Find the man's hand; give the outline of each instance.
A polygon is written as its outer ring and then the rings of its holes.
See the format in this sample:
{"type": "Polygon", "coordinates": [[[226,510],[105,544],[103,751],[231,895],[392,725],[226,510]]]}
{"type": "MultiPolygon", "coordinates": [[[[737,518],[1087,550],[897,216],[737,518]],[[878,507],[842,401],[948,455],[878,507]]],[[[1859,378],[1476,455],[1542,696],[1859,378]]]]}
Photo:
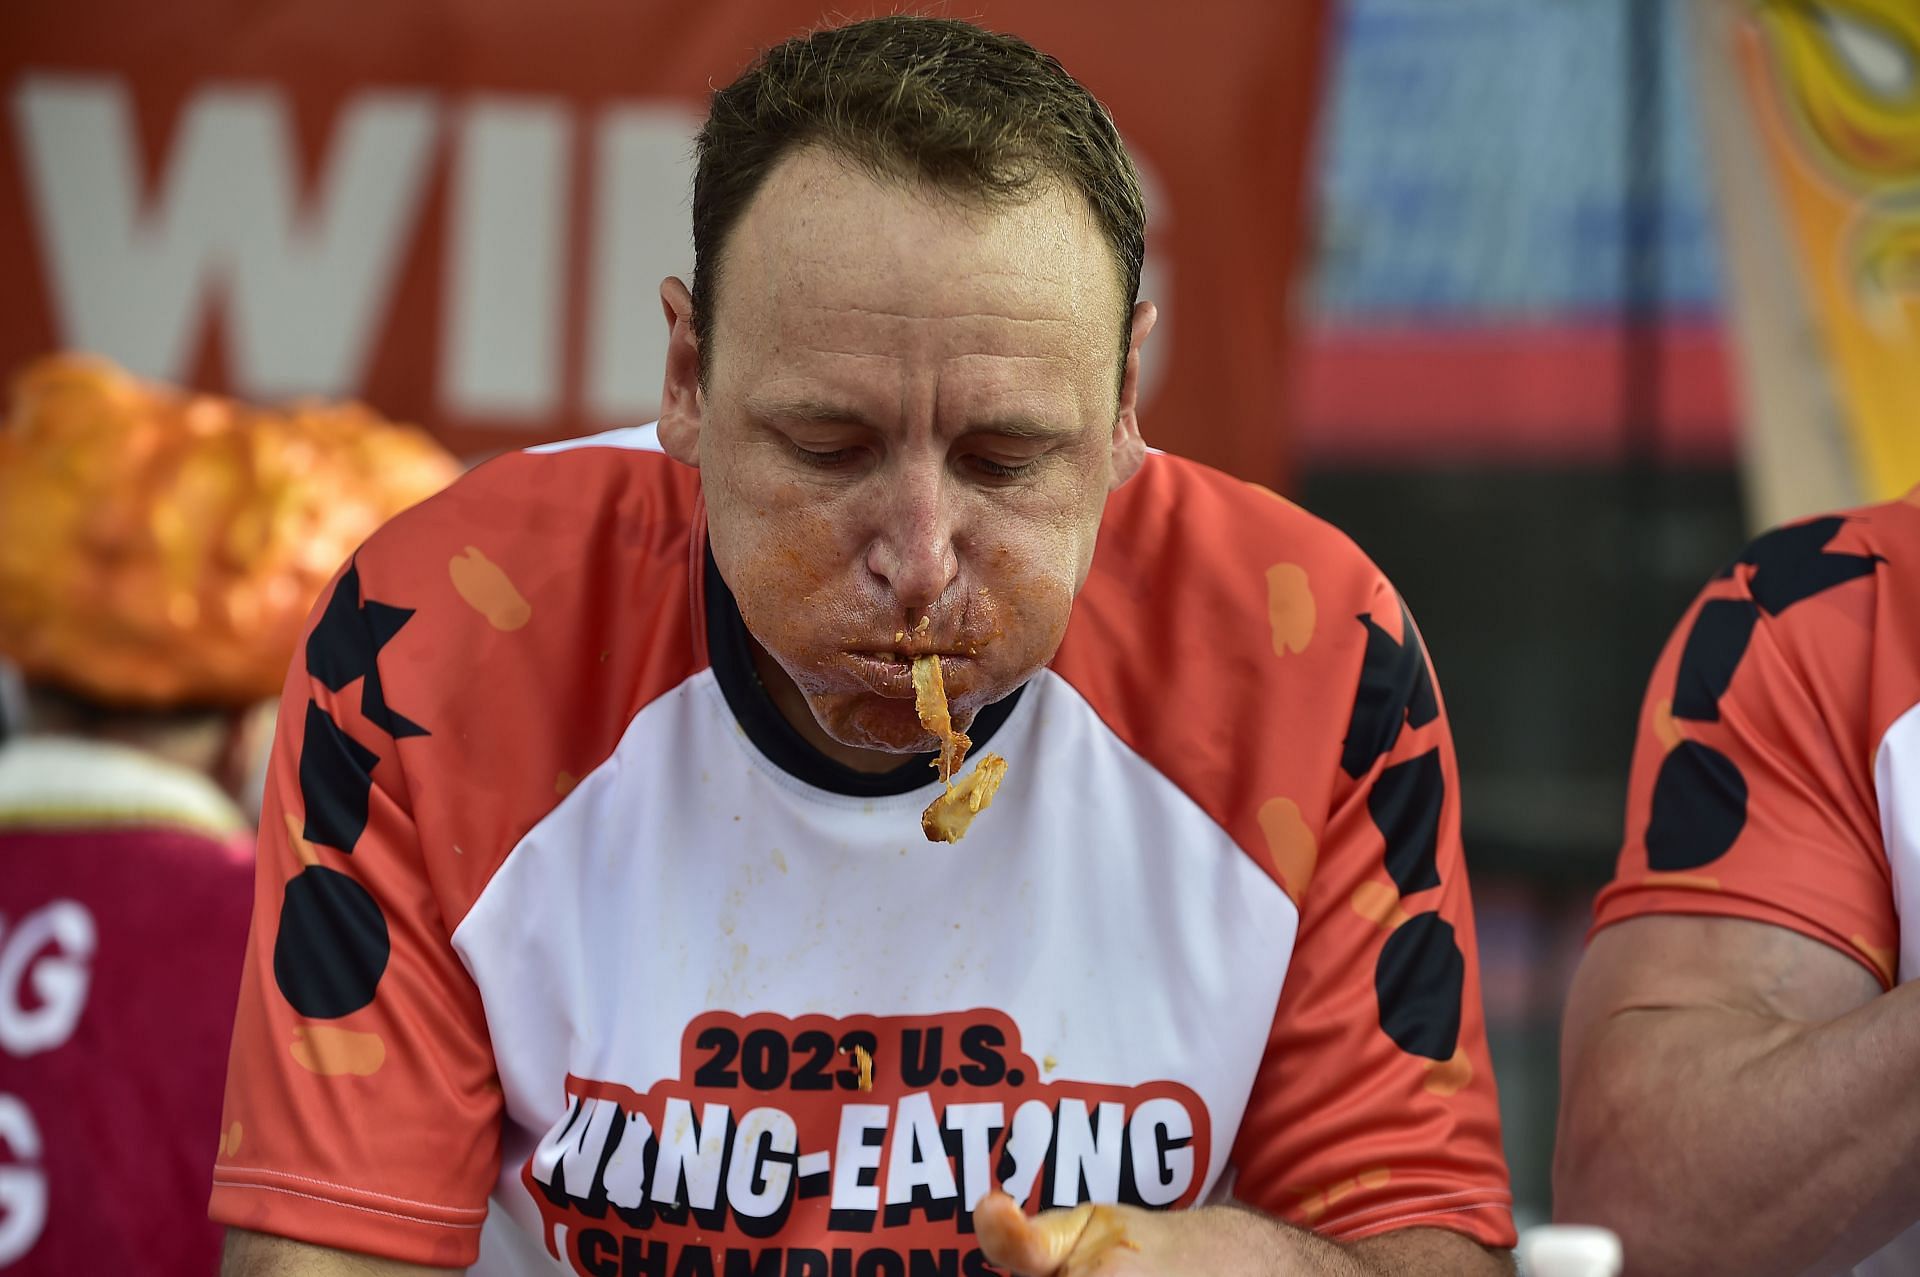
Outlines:
{"type": "Polygon", "coordinates": [[[975,1213],[976,1231],[989,1262],[1024,1277],[1139,1277],[1176,1271],[1166,1265],[1167,1223],[1176,1217],[1160,1216],[1132,1207],[1083,1205],[1069,1210],[1053,1210],[1030,1219],[1008,1195],[996,1191],[983,1200],[975,1213]]]}
{"type": "Polygon", "coordinates": [[[1029,1219],[1007,1195],[995,1192],[982,1201],[974,1216],[976,1232],[988,1261],[1020,1277],[1326,1277],[1372,1277],[1377,1274],[1446,1277],[1510,1274],[1511,1262],[1460,1235],[1432,1229],[1406,1229],[1343,1247],[1248,1210],[1224,1206],[1172,1213],[1104,1205],[1049,1211],[1029,1219]]]}

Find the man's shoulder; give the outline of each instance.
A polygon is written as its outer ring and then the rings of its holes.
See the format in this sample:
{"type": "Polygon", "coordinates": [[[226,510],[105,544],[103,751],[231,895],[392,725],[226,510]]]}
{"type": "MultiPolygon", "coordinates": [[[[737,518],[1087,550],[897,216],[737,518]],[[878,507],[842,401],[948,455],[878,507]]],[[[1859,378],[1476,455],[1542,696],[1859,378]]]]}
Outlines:
{"type": "Polygon", "coordinates": [[[362,554],[406,556],[419,543],[450,531],[466,531],[499,541],[518,537],[535,541],[584,540],[621,534],[615,519],[638,519],[649,525],[691,525],[698,499],[698,473],[659,452],[647,428],[634,428],[501,454],[479,463],[443,491],[393,518],[370,538],[362,554]]]}
{"type": "Polygon", "coordinates": [[[1879,806],[1889,755],[1897,724],[1920,725],[1912,713],[1920,701],[1920,506],[1909,499],[1795,519],[1759,534],[1715,573],[1680,620],[1650,678],[1636,735],[1624,841],[1613,880],[1596,902],[1595,929],[1652,913],[1742,917],[1808,935],[1859,961],[1890,986],[1896,977],[1902,934],[1888,867],[1902,845],[1895,808],[1879,806]]]}
{"type": "Polygon", "coordinates": [[[1177,458],[1157,454],[1111,502],[1091,574],[1053,668],[1082,695],[1108,728],[1206,810],[1246,848],[1263,847],[1282,808],[1317,829],[1341,788],[1343,748],[1356,717],[1363,668],[1425,668],[1419,645],[1397,596],[1380,571],[1343,532],[1266,490],[1177,458]]]}
{"type": "MultiPolygon", "coordinates": [[[[1760,534],[1731,559],[1708,585],[1690,622],[1681,659],[1683,679],[1721,647],[1735,675],[1745,678],[1789,679],[1846,719],[1865,712],[1860,727],[1876,738],[1895,719],[1920,702],[1920,488],[1903,499],[1791,521],[1760,534]],[[1777,659],[1745,662],[1739,656],[1759,635],[1777,659]],[[1852,704],[1864,690],[1870,703],[1852,704]]],[[[1735,695],[1741,685],[1729,677],[1735,695]]]]}
{"type": "Polygon", "coordinates": [[[346,569],[350,584],[386,605],[416,610],[426,628],[478,626],[504,633],[519,631],[541,610],[545,629],[580,624],[591,615],[613,621],[622,610],[601,606],[615,585],[624,597],[683,581],[700,516],[698,473],[635,441],[636,431],[621,431],[497,456],[480,464],[441,492],[388,521],[357,550],[346,569]]]}
{"type": "MultiPolygon", "coordinates": [[[[1206,647],[1215,654],[1246,648],[1271,654],[1304,653],[1319,635],[1323,618],[1369,610],[1391,591],[1381,571],[1345,532],[1277,493],[1194,462],[1164,454],[1152,454],[1138,477],[1114,495],[1101,530],[1099,547],[1083,598],[1092,611],[1117,615],[1133,609],[1196,624],[1207,633],[1206,647]]],[[[1201,636],[1186,625],[1143,627],[1127,622],[1139,641],[1158,637],[1176,643],[1201,636]]],[[[1200,655],[1195,651],[1168,652],[1161,655],[1200,655]]]]}
{"type": "Polygon", "coordinates": [[[304,786],[338,758],[308,766],[307,753],[319,743],[362,763],[340,774],[358,794],[389,756],[401,764],[391,783],[404,786],[424,852],[438,859],[452,917],[472,903],[507,850],[612,753],[634,716],[699,672],[705,659],[693,621],[691,576],[700,520],[697,474],[655,452],[589,440],[560,449],[514,453],[486,462],[441,493],[390,521],[358,551],[321,604],[301,650],[306,678],[295,691],[313,696],[301,749],[304,786]]]}
{"type": "Polygon", "coordinates": [[[1819,609],[1798,609],[1794,606],[1858,579],[1868,579],[1871,594],[1904,598],[1920,595],[1920,487],[1900,499],[1789,520],[1758,534],[1716,573],[1716,580],[1736,580],[1765,614],[1778,618],[1794,608],[1798,622],[1818,624],[1819,609]]]}
{"type": "Polygon", "coordinates": [[[443,491],[389,521],[357,551],[319,610],[306,645],[307,660],[342,666],[343,677],[376,650],[384,679],[463,705],[483,679],[494,700],[506,699],[515,683],[529,683],[528,700],[546,703],[583,680],[605,689],[661,670],[662,643],[687,656],[670,662],[679,677],[690,671],[689,573],[701,515],[696,473],[659,453],[595,439],[503,455],[481,464],[443,491]]]}

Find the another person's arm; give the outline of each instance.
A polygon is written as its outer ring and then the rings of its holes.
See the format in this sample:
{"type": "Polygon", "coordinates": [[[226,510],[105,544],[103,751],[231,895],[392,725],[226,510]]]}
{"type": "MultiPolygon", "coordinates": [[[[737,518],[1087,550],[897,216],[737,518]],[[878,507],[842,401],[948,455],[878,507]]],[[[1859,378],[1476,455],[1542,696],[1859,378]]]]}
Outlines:
{"type": "Polygon", "coordinates": [[[1911,1083],[1920,1053],[1920,991],[1892,986],[1900,937],[1872,772],[1876,746],[1913,671],[1895,669],[1904,649],[1887,592],[1873,510],[1845,519],[1817,519],[1764,535],[1708,586],[1676,630],[1651,678],[1636,743],[1624,845],[1566,1011],[1554,1205],[1559,1220],[1608,1225],[1620,1233],[1632,1272],[1754,1276],[1845,1269],[1920,1217],[1920,1096],[1911,1083]]]}
{"type": "Polygon", "coordinates": [[[1731,918],[1674,916],[1637,917],[1599,933],[1582,965],[1568,1006],[1563,1053],[1563,1099],[1555,1172],[1555,1209],[1563,1218],[1609,1226],[1624,1236],[1634,1272],[1738,1274],[1754,1277],[1848,1268],[1902,1231],[1920,1211],[1920,1090],[1912,1085],[1913,1062],[1920,1057],[1920,984],[1885,992],[1864,966],[1826,945],[1781,927],[1731,918]]]}

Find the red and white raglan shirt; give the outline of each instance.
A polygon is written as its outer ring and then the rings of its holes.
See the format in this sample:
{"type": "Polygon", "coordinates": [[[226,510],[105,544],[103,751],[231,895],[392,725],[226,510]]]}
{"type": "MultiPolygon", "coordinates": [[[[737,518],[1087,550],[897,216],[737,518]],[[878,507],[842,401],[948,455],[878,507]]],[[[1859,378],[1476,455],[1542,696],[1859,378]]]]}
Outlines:
{"type": "MultiPolygon", "coordinates": [[[[1920,974],[1920,488],[1904,500],[1789,525],[1760,536],[1710,584],[1683,618],[1652,676],[1635,748],[1626,835],[1615,878],[1598,899],[1595,930],[1649,913],[1738,917],[1784,927],[1820,941],[1860,963],[1887,988],[1920,974]]],[[[1919,1231],[1871,1260],[1860,1273],[1910,1274],[1920,1270],[1919,1231]]]]}
{"type": "Polygon", "coordinates": [[[707,553],[698,475],[657,453],[645,428],[495,459],[375,535],[324,598],[285,689],[223,1122],[243,1132],[215,1167],[212,1215],[229,1224],[429,1265],[473,1263],[489,1198],[529,1247],[582,1274],[767,1274],[813,1277],[986,1273],[970,1211],[997,1184],[1034,1210],[1094,1200],[1172,1209],[1232,1197],[1339,1240],[1428,1225],[1501,1246],[1513,1241],[1446,720],[1422,644],[1397,594],[1346,538],[1269,492],[1162,454],[1110,500],[1092,572],[1053,664],[977,720],[972,735],[1010,766],[999,796],[958,846],[928,844],[917,823],[936,786],[924,756],[873,777],[825,761],[780,716],[755,678],[741,616],[707,553]]]}
{"type": "Polygon", "coordinates": [[[220,1231],[201,1215],[204,1181],[235,1128],[218,1124],[233,1002],[246,943],[254,868],[251,825],[212,780],[143,752],[88,739],[28,734],[0,746],[0,1271],[23,1274],[212,1273],[219,1263],[220,1231]]]}

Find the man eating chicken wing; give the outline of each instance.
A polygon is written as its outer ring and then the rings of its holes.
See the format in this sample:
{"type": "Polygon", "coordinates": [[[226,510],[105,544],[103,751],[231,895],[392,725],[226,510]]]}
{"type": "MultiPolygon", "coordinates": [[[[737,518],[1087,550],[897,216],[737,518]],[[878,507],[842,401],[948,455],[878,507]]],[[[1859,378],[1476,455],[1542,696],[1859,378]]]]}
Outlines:
{"type": "Polygon", "coordinates": [[[497,459],[370,541],[324,601],[286,694],[226,1116],[248,1136],[216,1169],[213,1214],[230,1224],[229,1273],[406,1271],[473,1264],[487,1205],[526,1248],[578,1274],[1057,1274],[1505,1272],[1512,1228],[1479,995],[1449,732],[1418,632],[1391,586],[1342,535],[1268,492],[1145,447],[1137,409],[1140,359],[1156,310],[1137,297],[1145,219],[1134,169],[1105,110],[1049,56],[963,22],[894,16],[795,37],[717,93],[698,146],[694,280],[661,287],[670,340],[659,423],[497,459]]]}

